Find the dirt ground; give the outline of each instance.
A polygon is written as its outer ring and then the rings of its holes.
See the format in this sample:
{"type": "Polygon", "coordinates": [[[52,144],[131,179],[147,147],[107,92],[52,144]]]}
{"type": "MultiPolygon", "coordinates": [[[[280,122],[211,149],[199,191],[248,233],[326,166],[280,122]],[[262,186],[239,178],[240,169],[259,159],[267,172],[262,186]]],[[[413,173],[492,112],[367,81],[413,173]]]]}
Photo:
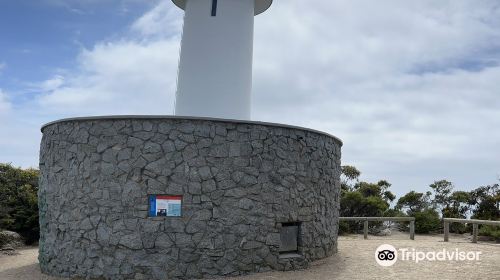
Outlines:
{"type": "MultiPolygon", "coordinates": [[[[332,257],[316,262],[307,270],[288,272],[271,272],[233,278],[225,278],[225,280],[249,280],[264,279],[268,280],[339,279],[426,279],[469,279],[500,280],[500,244],[481,242],[474,244],[462,236],[456,235],[451,237],[448,243],[443,242],[442,236],[423,236],[417,235],[415,241],[409,240],[408,235],[398,233],[388,237],[381,237],[369,236],[369,240],[363,240],[363,236],[355,235],[339,237],[339,252],[332,257]],[[444,248],[450,251],[481,251],[480,261],[425,261],[418,263],[400,260],[391,267],[382,267],[377,264],[374,257],[375,249],[382,244],[390,244],[397,248],[414,248],[419,251],[438,251],[444,248]]],[[[38,266],[37,255],[37,248],[26,248],[19,251],[19,255],[7,256],[0,256],[0,280],[53,280],[62,278],[51,277],[41,274],[38,266]]]]}

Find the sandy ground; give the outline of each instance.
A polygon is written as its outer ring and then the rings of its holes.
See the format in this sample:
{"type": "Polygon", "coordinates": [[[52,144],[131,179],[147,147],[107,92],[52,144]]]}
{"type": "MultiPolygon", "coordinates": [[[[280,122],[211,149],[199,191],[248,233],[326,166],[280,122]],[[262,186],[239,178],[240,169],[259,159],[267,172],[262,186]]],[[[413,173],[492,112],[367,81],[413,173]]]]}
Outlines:
{"type": "MultiPolygon", "coordinates": [[[[423,236],[417,235],[415,241],[409,240],[408,235],[398,234],[388,237],[380,237],[370,236],[368,240],[363,240],[362,236],[356,235],[339,237],[339,253],[327,259],[316,262],[307,270],[288,272],[270,272],[234,278],[224,278],[235,280],[247,280],[264,279],[268,280],[337,279],[430,279],[469,279],[500,280],[500,244],[481,242],[475,245],[462,236],[451,236],[450,242],[446,243],[442,241],[442,236],[423,236]],[[424,252],[446,249],[452,251],[458,250],[463,251],[482,251],[480,261],[438,261],[432,262],[426,261],[418,263],[398,260],[396,264],[390,267],[382,267],[377,264],[374,257],[375,249],[382,244],[390,244],[398,248],[413,248],[424,252]]],[[[37,248],[26,248],[19,251],[19,255],[9,256],[0,256],[0,280],[32,280],[37,279],[49,280],[62,279],[41,274],[38,266],[37,255],[37,248]]]]}

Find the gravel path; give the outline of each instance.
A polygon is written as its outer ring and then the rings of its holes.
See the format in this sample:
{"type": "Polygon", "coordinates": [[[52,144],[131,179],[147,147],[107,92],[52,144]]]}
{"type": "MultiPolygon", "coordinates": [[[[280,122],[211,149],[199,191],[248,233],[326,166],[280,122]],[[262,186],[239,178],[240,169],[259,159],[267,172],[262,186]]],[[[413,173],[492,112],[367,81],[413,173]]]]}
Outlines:
{"type": "MultiPolygon", "coordinates": [[[[396,279],[400,280],[407,279],[448,279],[452,280],[465,279],[483,279],[500,280],[500,244],[483,243],[474,244],[461,236],[451,236],[450,242],[444,243],[441,236],[417,236],[415,241],[409,240],[407,235],[401,234],[396,234],[389,237],[372,237],[368,240],[363,240],[362,236],[356,235],[339,238],[339,253],[332,257],[316,262],[307,270],[288,272],[273,272],[257,274],[241,277],[224,279],[245,280],[267,279],[271,280],[334,279],[396,279]],[[399,261],[392,267],[381,267],[375,262],[374,255],[375,249],[382,244],[390,244],[398,248],[414,248],[420,251],[438,251],[444,248],[450,251],[482,251],[480,261],[457,261],[431,262],[425,261],[420,263],[399,261]]],[[[54,280],[59,278],[46,276],[40,273],[37,260],[38,248],[26,248],[19,251],[19,255],[9,256],[0,256],[0,280],[16,280],[20,279],[29,280],[54,280]]]]}

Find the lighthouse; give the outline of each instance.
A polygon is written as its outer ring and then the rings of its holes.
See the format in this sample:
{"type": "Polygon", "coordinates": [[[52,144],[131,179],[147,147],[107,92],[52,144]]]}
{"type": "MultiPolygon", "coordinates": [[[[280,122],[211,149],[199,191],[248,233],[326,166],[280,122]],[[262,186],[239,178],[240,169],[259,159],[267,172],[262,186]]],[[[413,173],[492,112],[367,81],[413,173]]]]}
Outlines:
{"type": "Polygon", "coordinates": [[[331,256],[337,252],[337,236],[339,221],[341,154],[342,141],[334,136],[317,130],[282,124],[250,120],[250,98],[252,83],[252,49],[254,16],[269,8],[273,0],[171,0],[186,12],[178,77],[176,116],[110,116],[69,118],[48,123],[41,128],[39,197],[40,237],[39,263],[42,272],[55,276],[108,279],[208,279],[274,270],[295,270],[308,268],[311,262],[331,256]],[[308,195],[296,195],[306,190],[308,195]]]}
{"type": "Polygon", "coordinates": [[[253,42],[254,16],[266,11],[272,5],[272,0],[172,0],[174,4],[185,11],[177,84],[175,115],[182,116],[209,117],[230,119],[249,120],[251,108],[253,42]]]}

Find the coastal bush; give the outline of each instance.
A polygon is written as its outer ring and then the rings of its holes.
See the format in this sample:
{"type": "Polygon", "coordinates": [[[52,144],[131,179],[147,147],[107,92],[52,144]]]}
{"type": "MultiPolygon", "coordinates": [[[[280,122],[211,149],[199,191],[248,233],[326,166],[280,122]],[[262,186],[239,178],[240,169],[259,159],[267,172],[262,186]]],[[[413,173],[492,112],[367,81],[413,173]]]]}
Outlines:
{"type": "Polygon", "coordinates": [[[415,232],[418,233],[429,233],[438,231],[441,227],[441,221],[439,215],[439,213],[435,210],[431,208],[423,210],[420,212],[416,212],[412,214],[415,218],[415,232]]]}
{"type": "Polygon", "coordinates": [[[38,241],[39,237],[38,204],[37,196],[39,171],[35,169],[24,169],[12,167],[10,164],[0,164],[0,229],[13,231],[19,233],[25,240],[28,245],[38,241]]]}
{"type": "Polygon", "coordinates": [[[500,242],[500,227],[497,226],[495,226],[484,225],[479,228],[479,235],[485,236],[489,236],[495,238],[497,242],[500,242]]]}

